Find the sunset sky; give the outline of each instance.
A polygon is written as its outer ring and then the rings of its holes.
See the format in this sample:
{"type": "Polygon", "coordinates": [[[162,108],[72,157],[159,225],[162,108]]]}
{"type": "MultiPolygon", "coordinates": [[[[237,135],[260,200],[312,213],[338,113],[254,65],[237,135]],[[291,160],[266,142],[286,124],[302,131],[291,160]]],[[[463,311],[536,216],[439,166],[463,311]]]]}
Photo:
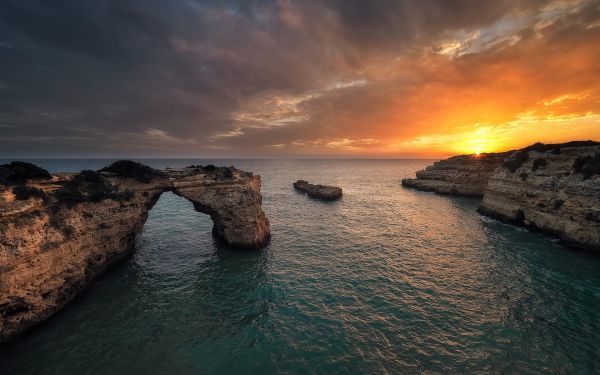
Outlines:
{"type": "Polygon", "coordinates": [[[91,1],[69,0],[3,0],[0,4],[0,157],[440,157],[458,153],[491,152],[521,147],[539,141],[547,143],[586,139],[600,140],[600,0],[523,0],[382,0],[378,1],[350,0],[211,1],[105,0],[91,1]]]}

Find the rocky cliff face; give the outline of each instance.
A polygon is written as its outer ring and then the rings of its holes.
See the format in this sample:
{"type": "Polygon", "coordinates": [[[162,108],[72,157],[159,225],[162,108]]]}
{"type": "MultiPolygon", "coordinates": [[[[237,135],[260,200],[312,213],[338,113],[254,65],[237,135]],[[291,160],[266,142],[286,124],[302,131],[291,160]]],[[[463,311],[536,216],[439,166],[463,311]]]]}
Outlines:
{"type": "Polygon", "coordinates": [[[484,197],[479,211],[483,214],[518,224],[532,227],[558,236],[570,244],[600,252],[600,143],[589,141],[577,141],[552,145],[536,144],[520,150],[497,154],[488,154],[478,158],[469,155],[455,157],[440,161],[422,171],[417,171],[417,179],[405,179],[401,181],[404,186],[445,194],[484,197]]]}
{"type": "Polygon", "coordinates": [[[578,246],[600,251],[600,162],[600,146],[589,146],[585,147],[569,147],[554,149],[525,150],[515,155],[506,166],[496,169],[489,179],[488,186],[480,208],[481,213],[539,229],[557,235],[568,242],[578,246]]]}
{"type": "Polygon", "coordinates": [[[269,223],[262,209],[261,182],[260,177],[247,172],[232,170],[232,177],[223,178],[218,175],[206,173],[200,168],[186,168],[188,169],[168,171],[168,175],[173,187],[173,192],[191,201],[197,211],[210,215],[214,223],[213,233],[224,240],[229,244],[237,247],[258,249],[264,246],[270,237],[270,228],[269,223]]]}
{"type": "Polygon", "coordinates": [[[457,156],[437,162],[423,170],[416,172],[416,179],[402,179],[402,185],[425,191],[431,191],[440,194],[480,197],[484,195],[489,178],[494,170],[499,166],[503,164],[510,155],[510,153],[489,153],[491,154],[471,155],[465,155],[457,156]]]}
{"type": "Polygon", "coordinates": [[[107,267],[130,253],[133,248],[136,234],[142,229],[149,211],[164,191],[172,191],[193,202],[197,210],[210,215],[214,222],[214,233],[233,246],[248,248],[259,248],[267,242],[270,236],[269,223],[261,207],[260,177],[231,168],[209,168],[195,167],[178,170],[169,170],[153,175],[136,175],[131,178],[109,172],[99,173],[90,171],[80,174],[62,174],[53,176],[49,179],[20,181],[18,185],[0,185],[0,343],[7,341],[58,311],[107,267]]]}

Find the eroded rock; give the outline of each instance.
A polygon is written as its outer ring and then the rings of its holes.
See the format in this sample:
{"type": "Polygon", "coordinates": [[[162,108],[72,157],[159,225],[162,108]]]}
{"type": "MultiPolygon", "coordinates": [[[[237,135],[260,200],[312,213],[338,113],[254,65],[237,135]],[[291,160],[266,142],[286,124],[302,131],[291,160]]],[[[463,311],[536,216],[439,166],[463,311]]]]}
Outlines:
{"type": "Polygon", "coordinates": [[[86,172],[79,174],[56,174],[49,180],[28,180],[25,186],[41,191],[43,195],[32,195],[25,199],[16,199],[13,186],[0,185],[0,343],[7,341],[55,313],[88,285],[100,273],[113,263],[126,256],[132,251],[136,235],[142,228],[152,207],[164,191],[171,191],[191,201],[196,209],[211,216],[214,223],[213,233],[232,246],[254,249],[262,247],[270,237],[269,223],[261,207],[260,177],[232,168],[220,168],[208,169],[195,167],[143,173],[123,176],[124,171],[86,172]]]}
{"type": "Polygon", "coordinates": [[[498,154],[488,154],[479,158],[467,155],[454,157],[438,162],[422,171],[418,171],[416,179],[402,179],[402,185],[443,194],[483,197],[479,212],[505,221],[527,226],[558,236],[568,244],[600,252],[600,143],[591,141],[575,141],[561,144],[545,144],[537,143],[522,149],[498,154]]]}
{"type": "Polygon", "coordinates": [[[342,197],[342,189],[338,187],[322,185],[317,185],[311,184],[306,181],[302,180],[298,180],[292,185],[295,189],[304,193],[314,198],[331,201],[336,200],[342,197]]]}
{"type": "Polygon", "coordinates": [[[570,244],[600,252],[600,223],[597,219],[600,215],[600,170],[591,163],[600,162],[600,145],[596,146],[564,147],[557,149],[542,148],[529,150],[509,162],[518,161],[496,169],[490,177],[479,211],[484,214],[508,221],[529,226],[558,236],[570,244]]]}
{"type": "Polygon", "coordinates": [[[479,197],[483,197],[489,178],[494,170],[505,162],[511,153],[488,153],[490,154],[472,155],[462,155],[439,161],[423,170],[416,172],[416,178],[412,179],[408,178],[401,181],[402,185],[424,191],[430,191],[440,194],[479,197]]]}

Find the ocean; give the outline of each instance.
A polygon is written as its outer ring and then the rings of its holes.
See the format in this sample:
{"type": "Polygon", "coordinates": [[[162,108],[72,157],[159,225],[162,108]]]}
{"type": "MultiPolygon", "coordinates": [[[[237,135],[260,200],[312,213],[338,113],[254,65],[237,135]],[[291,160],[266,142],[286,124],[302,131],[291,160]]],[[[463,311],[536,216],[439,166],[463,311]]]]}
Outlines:
{"type": "MultiPolygon", "coordinates": [[[[399,182],[433,161],[420,160],[149,160],[143,162],[154,167],[180,167],[192,164],[232,165],[262,176],[263,207],[271,223],[272,239],[268,246],[260,252],[235,251],[220,247],[211,234],[212,222],[208,216],[194,211],[192,203],[166,192],[151,211],[132,256],[107,272],[67,307],[13,345],[0,349],[0,374],[277,374],[520,373],[585,374],[600,373],[600,257],[566,248],[548,236],[508,225],[477,214],[478,199],[442,196],[403,188],[399,182]],[[343,187],[344,197],[336,202],[321,202],[294,191],[291,184],[298,179],[343,187]]],[[[34,160],[52,172],[99,168],[110,163],[105,160],[34,160]]]]}

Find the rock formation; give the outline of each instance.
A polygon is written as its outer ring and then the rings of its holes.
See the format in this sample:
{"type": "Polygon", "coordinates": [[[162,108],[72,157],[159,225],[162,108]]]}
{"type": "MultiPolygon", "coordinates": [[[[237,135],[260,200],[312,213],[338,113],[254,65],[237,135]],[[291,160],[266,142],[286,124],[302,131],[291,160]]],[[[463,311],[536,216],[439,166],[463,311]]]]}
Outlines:
{"type": "Polygon", "coordinates": [[[494,170],[499,166],[503,164],[510,155],[510,153],[488,153],[490,154],[472,155],[465,155],[457,156],[437,162],[423,170],[416,172],[416,179],[403,179],[401,183],[405,186],[415,188],[419,190],[435,192],[439,194],[468,196],[477,197],[483,197],[489,178],[494,170]]]}
{"type": "Polygon", "coordinates": [[[311,184],[306,181],[302,180],[297,180],[293,185],[294,188],[299,191],[305,193],[310,196],[316,198],[329,201],[336,200],[342,197],[342,189],[339,187],[321,185],[317,185],[311,184]]]}
{"type": "Polygon", "coordinates": [[[496,169],[490,177],[479,211],[483,214],[535,228],[558,236],[566,242],[579,247],[600,251],[600,145],[596,146],[566,147],[552,149],[542,148],[520,151],[502,167],[496,169]]]}
{"type": "Polygon", "coordinates": [[[552,145],[536,144],[523,149],[495,155],[495,159],[486,166],[482,166],[479,159],[466,156],[455,157],[437,163],[423,171],[417,172],[417,179],[407,179],[402,181],[403,185],[446,194],[484,196],[478,212],[503,220],[526,226],[556,235],[569,244],[595,251],[600,251],[600,142],[578,141],[552,145]]]}
{"type": "Polygon", "coordinates": [[[0,343],[7,341],[58,311],[107,267],[130,253],[133,248],[136,234],[142,229],[150,210],[164,191],[171,191],[191,201],[196,209],[211,216],[214,223],[213,233],[232,246],[255,249],[264,245],[270,237],[269,223],[261,207],[260,177],[232,168],[221,168],[196,166],[175,170],[158,171],[132,162],[121,162],[99,172],[85,171],[79,174],[61,174],[20,178],[26,175],[9,166],[0,166],[0,177],[4,175],[0,189],[0,343]]]}

